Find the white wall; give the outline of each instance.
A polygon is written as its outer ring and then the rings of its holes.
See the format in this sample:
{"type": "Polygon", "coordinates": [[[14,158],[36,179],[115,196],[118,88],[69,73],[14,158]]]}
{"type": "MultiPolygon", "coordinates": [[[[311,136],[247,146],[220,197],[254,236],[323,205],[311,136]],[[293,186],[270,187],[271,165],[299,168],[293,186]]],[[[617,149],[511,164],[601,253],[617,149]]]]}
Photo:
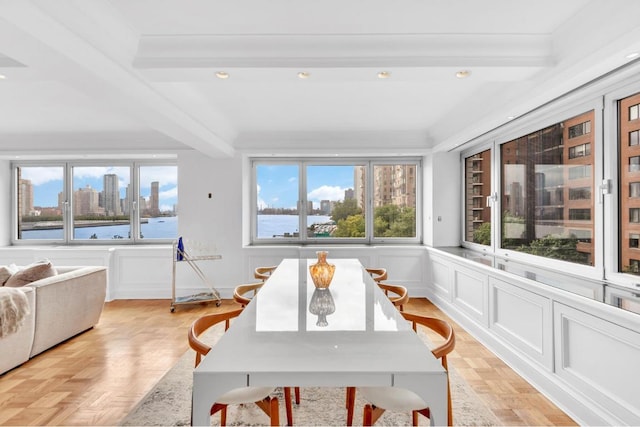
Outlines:
{"type": "Polygon", "coordinates": [[[0,200],[5,201],[0,206],[0,246],[10,244],[11,228],[11,175],[10,162],[7,160],[0,160],[0,200]]]}
{"type": "Polygon", "coordinates": [[[424,166],[424,179],[425,183],[424,202],[424,244],[431,246],[459,246],[461,239],[461,228],[460,211],[462,200],[460,177],[460,157],[458,152],[439,152],[425,157],[424,166]]]}

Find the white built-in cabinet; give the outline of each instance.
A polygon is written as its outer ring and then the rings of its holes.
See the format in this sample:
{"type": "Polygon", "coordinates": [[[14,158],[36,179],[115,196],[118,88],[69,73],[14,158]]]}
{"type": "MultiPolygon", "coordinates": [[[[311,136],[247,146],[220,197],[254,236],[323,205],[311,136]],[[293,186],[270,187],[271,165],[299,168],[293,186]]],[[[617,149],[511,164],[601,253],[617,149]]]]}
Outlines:
{"type": "Polygon", "coordinates": [[[553,287],[535,280],[537,273],[515,274],[502,264],[498,267],[487,258],[471,260],[450,251],[427,248],[426,263],[431,272],[426,278],[428,296],[438,306],[581,424],[588,425],[640,425],[640,315],[604,303],[605,284],[568,276],[538,269],[540,274],[553,276],[553,287]]]}

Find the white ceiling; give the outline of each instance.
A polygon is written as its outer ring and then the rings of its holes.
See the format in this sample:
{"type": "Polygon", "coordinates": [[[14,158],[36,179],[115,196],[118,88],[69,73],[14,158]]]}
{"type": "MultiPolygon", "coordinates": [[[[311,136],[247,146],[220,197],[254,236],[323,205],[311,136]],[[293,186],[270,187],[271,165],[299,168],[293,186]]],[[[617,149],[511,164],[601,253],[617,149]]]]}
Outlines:
{"type": "Polygon", "coordinates": [[[0,80],[0,153],[99,153],[109,150],[125,152],[162,152],[191,147],[213,157],[228,156],[239,150],[261,153],[303,152],[318,149],[338,153],[381,152],[411,153],[450,149],[536,107],[629,61],[625,55],[640,50],[640,0],[320,0],[74,0],[0,0],[0,73],[6,77],[0,80]],[[231,76],[224,80],[216,78],[216,71],[225,71],[231,76]],[[463,69],[471,74],[460,80],[454,74],[463,69]],[[301,70],[311,74],[306,80],[296,77],[301,70]],[[379,71],[389,71],[390,78],[378,79],[379,71]]]}

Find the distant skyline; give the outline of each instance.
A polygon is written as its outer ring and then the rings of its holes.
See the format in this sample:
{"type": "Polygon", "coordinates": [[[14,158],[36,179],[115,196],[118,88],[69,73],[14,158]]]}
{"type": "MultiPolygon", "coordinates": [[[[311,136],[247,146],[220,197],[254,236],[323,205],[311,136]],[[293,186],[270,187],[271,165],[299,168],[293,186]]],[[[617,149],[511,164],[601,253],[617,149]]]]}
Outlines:
{"type": "MultiPolygon", "coordinates": [[[[45,207],[58,207],[58,195],[63,189],[63,167],[34,167],[26,166],[21,168],[21,178],[30,180],[34,189],[34,206],[45,207]]],[[[141,168],[140,187],[141,196],[148,200],[151,190],[151,182],[159,181],[159,205],[161,211],[170,210],[178,203],[177,194],[177,168],[173,166],[146,166],[141,168]]],[[[73,192],[88,185],[101,192],[103,188],[103,176],[107,174],[116,174],[119,178],[119,186],[120,198],[124,198],[126,194],[126,188],[130,181],[129,167],[74,167],[73,192]]]]}
{"type": "MultiPolygon", "coordinates": [[[[299,178],[299,169],[297,165],[288,165],[284,164],[276,165],[261,164],[257,167],[258,208],[268,207],[296,209],[299,198],[298,190],[299,178]]],[[[344,200],[345,190],[354,188],[354,165],[320,165],[318,166],[307,166],[307,200],[312,201],[315,209],[319,209],[321,200],[340,201],[344,200]]]]}

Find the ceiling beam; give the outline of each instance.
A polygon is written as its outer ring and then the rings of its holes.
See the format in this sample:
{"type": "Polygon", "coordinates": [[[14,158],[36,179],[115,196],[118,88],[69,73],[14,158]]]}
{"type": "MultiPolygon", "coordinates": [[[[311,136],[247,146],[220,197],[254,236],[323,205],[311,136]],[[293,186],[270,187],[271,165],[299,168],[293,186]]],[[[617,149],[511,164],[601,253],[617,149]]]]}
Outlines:
{"type": "MultiPolygon", "coordinates": [[[[220,131],[204,125],[202,121],[188,114],[173,101],[147,82],[128,64],[108,53],[123,50],[105,48],[106,39],[100,37],[102,29],[96,21],[91,34],[86,24],[87,14],[75,4],[65,3],[65,12],[57,17],[51,16],[54,12],[46,10],[47,6],[55,9],[59,4],[39,3],[28,1],[5,2],[0,10],[0,20],[5,21],[0,26],[0,48],[5,54],[28,67],[38,69],[44,78],[59,81],[97,100],[123,114],[137,117],[147,125],[160,132],[207,155],[214,157],[233,156],[234,150],[229,140],[236,136],[227,123],[220,123],[220,131]],[[60,16],[64,16],[64,22],[60,21],[60,16]]],[[[117,43],[122,43],[124,39],[118,39],[117,43]]]]}

